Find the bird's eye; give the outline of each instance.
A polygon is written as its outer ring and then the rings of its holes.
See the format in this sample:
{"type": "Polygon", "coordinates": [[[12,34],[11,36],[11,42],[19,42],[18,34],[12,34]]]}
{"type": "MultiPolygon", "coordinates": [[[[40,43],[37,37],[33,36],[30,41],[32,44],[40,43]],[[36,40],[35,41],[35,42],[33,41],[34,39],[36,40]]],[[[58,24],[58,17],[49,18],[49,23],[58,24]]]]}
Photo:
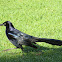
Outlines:
{"type": "Polygon", "coordinates": [[[4,27],[6,24],[7,23],[4,23],[4,27]]]}

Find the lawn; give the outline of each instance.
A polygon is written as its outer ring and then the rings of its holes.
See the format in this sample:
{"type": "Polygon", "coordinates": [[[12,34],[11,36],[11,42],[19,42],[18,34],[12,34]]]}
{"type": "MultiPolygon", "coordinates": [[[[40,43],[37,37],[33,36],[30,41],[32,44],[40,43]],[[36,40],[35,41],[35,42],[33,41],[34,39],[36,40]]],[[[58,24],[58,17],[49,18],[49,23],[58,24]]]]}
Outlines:
{"type": "MultiPolygon", "coordinates": [[[[62,40],[62,29],[61,31],[62,27],[62,0],[0,0],[0,24],[6,21],[11,21],[13,23],[14,27],[23,32],[30,35],[41,38],[46,38],[57,39],[62,40]]],[[[40,42],[36,44],[38,44],[37,48],[38,46],[38,49],[36,49],[26,46],[23,45],[24,49],[24,51],[23,51],[20,49],[16,49],[9,51],[3,52],[2,50],[13,48],[15,48],[15,46],[11,44],[11,43],[7,38],[5,34],[5,28],[4,26],[0,26],[0,62],[62,62],[62,46],[51,45],[46,43],[40,42]]]]}

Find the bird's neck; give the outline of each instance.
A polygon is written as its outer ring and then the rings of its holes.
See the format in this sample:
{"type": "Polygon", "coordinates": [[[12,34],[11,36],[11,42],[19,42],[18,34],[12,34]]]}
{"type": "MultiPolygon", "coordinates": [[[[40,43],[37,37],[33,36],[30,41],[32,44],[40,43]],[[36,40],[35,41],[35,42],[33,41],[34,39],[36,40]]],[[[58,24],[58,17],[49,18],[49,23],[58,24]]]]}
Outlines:
{"type": "Polygon", "coordinates": [[[6,31],[13,31],[14,29],[14,27],[12,26],[6,26],[6,31]]]}

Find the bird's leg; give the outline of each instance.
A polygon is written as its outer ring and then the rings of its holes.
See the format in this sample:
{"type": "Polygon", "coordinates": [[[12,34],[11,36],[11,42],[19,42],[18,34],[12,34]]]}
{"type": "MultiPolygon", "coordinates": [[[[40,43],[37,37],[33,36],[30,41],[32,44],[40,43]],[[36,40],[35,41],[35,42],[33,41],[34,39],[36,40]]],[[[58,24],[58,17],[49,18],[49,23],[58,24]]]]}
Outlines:
{"type": "Polygon", "coordinates": [[[34,48],[38,48],[36,46],[30,43],[31,44],[26,45],[34,48]]]}
{"type": "Polygon", "coordinates": [[[23,49],[21,50],[23,51],[24,50],[22,46],[23,45],[18,44],[21,46],[19,48],[23,49]]]}
{"type": "MultiPolygon", "coordinates": [[[[24,50],[22,46],[22,45],[19,44],[17,47],[17,48],[21,48],[22,50],[23,55],[24,54],[23,50],[24,50]]],[[[20,51],[20,53],[21,53],[21,52],[20,51]]]]}
{"type": "Polygon", "coordinates": [[[33,44],[38,45],[36,42],[33,42],[33,44]]]}
{"type": "Polygon", "coordinates": [[[23,52],[23,48],[21,44],[19,44],[15,47],[20,48],[22,49],[23,52]]]}

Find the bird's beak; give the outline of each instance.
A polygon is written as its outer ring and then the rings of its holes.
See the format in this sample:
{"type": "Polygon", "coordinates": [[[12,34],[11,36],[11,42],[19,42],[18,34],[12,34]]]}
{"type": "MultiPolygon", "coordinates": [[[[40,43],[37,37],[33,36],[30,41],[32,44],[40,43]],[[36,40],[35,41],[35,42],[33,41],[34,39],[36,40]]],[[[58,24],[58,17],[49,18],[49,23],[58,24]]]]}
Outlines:
{"type": "Polygon", "coordinates": [[[3,26],[5,24],[0,24],[0,26],[3,26]]]}

